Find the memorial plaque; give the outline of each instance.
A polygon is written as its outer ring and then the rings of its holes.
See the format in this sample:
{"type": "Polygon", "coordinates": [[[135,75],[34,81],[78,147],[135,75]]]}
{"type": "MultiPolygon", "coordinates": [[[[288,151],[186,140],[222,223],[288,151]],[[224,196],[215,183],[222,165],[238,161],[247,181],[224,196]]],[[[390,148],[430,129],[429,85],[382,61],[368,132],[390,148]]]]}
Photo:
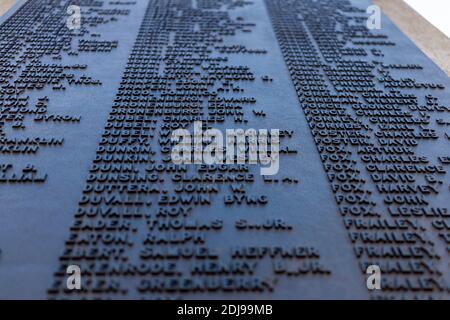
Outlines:
{"type": "Polygon", "coordinates": [[[0,22],[0,298],[47,299],[448,299],[450,295],[450,98],[448,77],[384,16],[378,21],[376,9],[367,0],[21,0],[0,22]]]}

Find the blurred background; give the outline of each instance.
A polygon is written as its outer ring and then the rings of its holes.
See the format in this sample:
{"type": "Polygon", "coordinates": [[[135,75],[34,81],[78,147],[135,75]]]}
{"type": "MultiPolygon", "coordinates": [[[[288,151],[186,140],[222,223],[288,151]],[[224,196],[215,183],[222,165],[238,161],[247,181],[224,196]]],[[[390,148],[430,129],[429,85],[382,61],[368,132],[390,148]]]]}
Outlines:
{"type": "Polygon", "coordinates": [[[420,14],[432,24],[436,27],[448,37],[450,37],[450,20],[448,16],[450,12],[450,1],[446,0],[403,0],[411,7],[420,14]]]}
{"type": "MultiPolygon", "coordinates": [[[[433,61],[450,76],[450,19],[448,16],[450,12],[450,0],[373,0],[374,4],[379,5],[384,13],[433,61]]],[[[0,16],[4,14],[17,0],[0,0],[0,16]]]]}

